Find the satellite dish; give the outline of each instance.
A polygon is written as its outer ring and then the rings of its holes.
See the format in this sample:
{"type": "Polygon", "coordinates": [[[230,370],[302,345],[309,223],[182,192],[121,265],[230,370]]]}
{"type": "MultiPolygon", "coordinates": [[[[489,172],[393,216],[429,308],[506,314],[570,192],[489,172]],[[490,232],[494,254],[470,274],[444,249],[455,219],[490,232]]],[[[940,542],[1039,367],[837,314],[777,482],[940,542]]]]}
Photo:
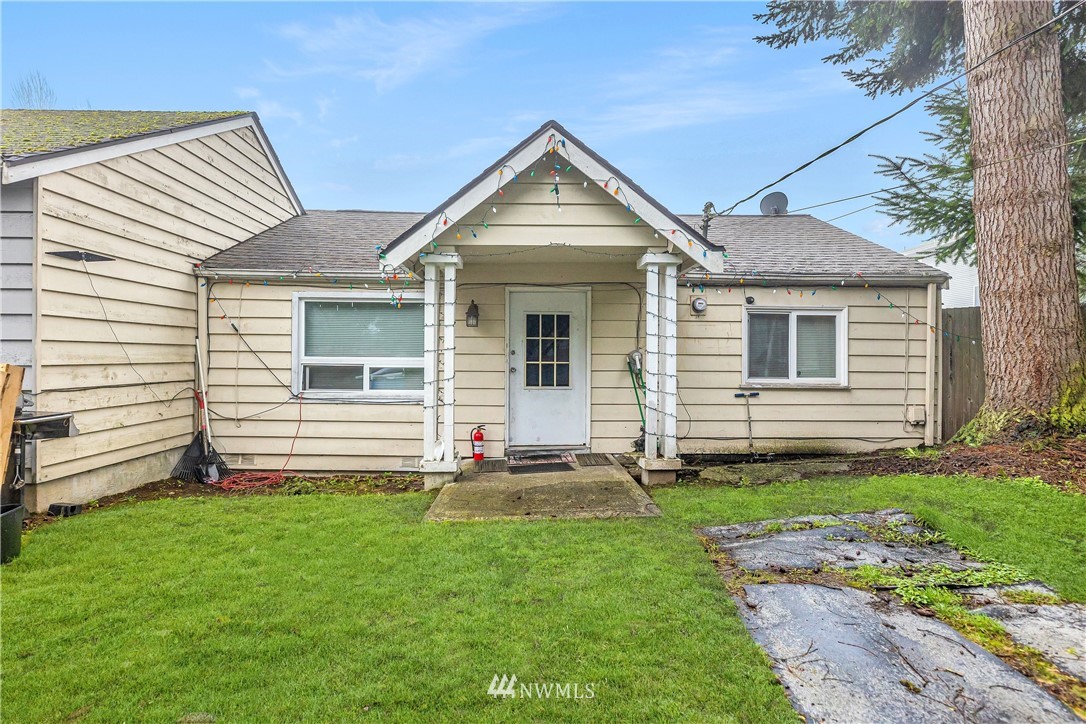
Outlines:
{"type": "Polygon", "coordinates": [[[772,215],[784,215],[788,213],[787,209],[788,199],[784,193],[780,192],[772,192],[764,197],[760,203],[760,210],[763,215],[771,216],[772,215]]]}

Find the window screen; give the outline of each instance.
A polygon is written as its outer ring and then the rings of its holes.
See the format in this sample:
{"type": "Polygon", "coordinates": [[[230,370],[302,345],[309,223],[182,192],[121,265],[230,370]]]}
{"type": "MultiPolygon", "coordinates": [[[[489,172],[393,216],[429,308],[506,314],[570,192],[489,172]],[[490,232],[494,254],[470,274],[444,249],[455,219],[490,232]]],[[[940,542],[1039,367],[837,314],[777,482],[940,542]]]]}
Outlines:
{"type": "Polygon", "coordinates": [[[837,321],[836,316],[796,314],[796,374],[798,378],[835,378],[837,374],[837,346],[836,331],[837,321]]]}
{"type": "Polygon", "coordinates": [[[382,302],[339,300],[306,300],[301,304],[304,341],[301,358],[301,377],[303,390],[351,393],[393,391],[420,391],[423,387],[422,363],[424,339],[423,309],[421,304],[404,303],[400,308],[382,302]]]}
{"type": "Polygon", "coordinates": [[[404,304],[399,308],[386,303],[330,301],[306,301],[305,306],[305,355],[327,357],[423,357],[423,310],[420,304],[404,304]]]}
{"type": "Polygon", "coordinates": [[[749,315],[748,324],[748,376],[752,379],[774,378],[786,380],[789,376],[789,314],[769,314],[759,313],[749,315]]]}

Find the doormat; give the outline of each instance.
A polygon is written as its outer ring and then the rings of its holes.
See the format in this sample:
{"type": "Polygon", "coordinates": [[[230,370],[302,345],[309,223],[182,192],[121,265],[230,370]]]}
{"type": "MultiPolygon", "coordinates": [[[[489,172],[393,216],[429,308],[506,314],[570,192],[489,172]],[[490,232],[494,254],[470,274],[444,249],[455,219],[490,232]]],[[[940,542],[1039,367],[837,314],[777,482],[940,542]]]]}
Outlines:
{"type": "Polygon", "coordinates": [[[510,468],[526,465],[536,465],[548,463],[565,463],[572,464],[576,462],[575,454],[568,452],[562,452],[560,453],[525,453],[508,455],[506,459],[510,468]]]}
{"type": "Polygon", "coordinates": [[[506,461],[501,458],[492,458],[473,462],[473,471],[479,473],[484,473],[505,472],[508,468],[506,461]]]}
{"type": "Polygon", "coordinates": [[[572,471],[573,467],[570,463],[564,462],[546,462],[542,463],[522,464],[509,467],[508,472],[515,475],[520,474],[548,473],[553,472],[565,472],[572,471]]]}
{"type": "Polygon", "coordinates": [[[612,464],[608,455],[599,453],[576,454],[576,459],[579,466],[583,467],[598,466],[608,466],[612,464]]]}

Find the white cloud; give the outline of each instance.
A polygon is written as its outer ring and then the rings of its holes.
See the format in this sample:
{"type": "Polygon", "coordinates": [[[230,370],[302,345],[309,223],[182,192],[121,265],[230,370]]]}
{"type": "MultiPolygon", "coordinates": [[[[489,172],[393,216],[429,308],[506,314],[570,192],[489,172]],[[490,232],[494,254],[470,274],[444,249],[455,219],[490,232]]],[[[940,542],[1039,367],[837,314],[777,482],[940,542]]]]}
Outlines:
{"type": "Polygon", "coordinates": [[[280,35],[293,43],[305,60],[300,65],[286,66],[266,60],[267,68],[279,77],[298,77],[331,74],[371,81],[379,92],[400,86],[425,73],[446,67],[458,61],[465,51],[476,51],[485,38],[504,29],[531,21],[541,15],[533,5],[493,5],[468,13],[460,6],[446,5],[438,12],[426,16],[418,15],[386,22],[373,11],[366,11],[347,16],[337,16],[322,24],[292,23],[280,28],[280,35]]]}
{"type": "Polygon", "coordinates": [[[681,42],[667,45],[648,55],[648,61],[643,66],[624,70],[604,79],[600,94],[605,108],[586,120],[584,134],[606,133],[610,135],[647,133],[783,112],[796,108],[802,100],[854,90],[837,69],[821,66],[799,69],[769,77],[752,72],[744,50],[751,43],[749,30],[741,28],[704,28],[681,42]]]}
{"type": "Polygon", "coordinates": [[[356,143],[360,140],[360,136],[356,135],[345,137],[333,138],[328,141],[327,145],[332,148],[339,149],[356,143]]]}
{"type": "Polygon", "coordinates": [[[304,121],[304,115],[298,110],[271,99],[265,98],[259,89],[251,87],[241,87],[233,89],[238,98],[251,102],[253,108],[262,119],[276,118],[286,118],[301,126],[304,121]]]}
{"type": "Polygon", "coordinates": [[[489,136],[462,140],[439,152],[430,155],[417,153],[403,154],[395,154],[374,160],[374,169],[380,171],[397,171],[433,165],[478,155],[483,157],[488,163],[509,149],[519,141],[520,137],[504,136],[489,136]]]}
{"type": "Polygon", "coordinates": [[[297,125],[302,125],[304,120],[303,114],[298,110],[284,105],[277,101],[264,99],[256,101],[256,112],[263,118],[285,118],[294,121],[297,125]]]}
{"type": "Polygon", "coordinates": [[[318,111],[318,119],[322,121],[326,119],[331,108],[333,102],[331,98],[322,94],[315,99],[318,111]]]}

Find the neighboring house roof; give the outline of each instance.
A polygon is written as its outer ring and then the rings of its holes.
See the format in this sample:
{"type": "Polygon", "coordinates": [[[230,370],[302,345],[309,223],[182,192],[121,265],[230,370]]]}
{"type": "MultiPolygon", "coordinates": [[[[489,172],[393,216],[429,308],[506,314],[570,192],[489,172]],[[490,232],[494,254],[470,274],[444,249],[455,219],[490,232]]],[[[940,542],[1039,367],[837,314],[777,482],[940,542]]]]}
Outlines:
{"type": "MultiPolygon", "coordinates": [[[[822,280],[831,281],[858,272],[873,279],[886,278],[943,281],[945,273],[808,215],[786,216],[725,216],[716,218],[710,226],[709,241],[727,247],[730,265],[722,279],[757,273],[768,278],[822,280]]],[[[376,245],[385,246],[427,215],[420,213],[367,211],[314,211],[288,220],[206,260],[202,267],[208,272],[252,271],[308,274],[311,266],[313,271],[376,275],[379,271],[376,245]]],[[[689,215],[677,217],[689,225],[700,223],[701,216],[689,215]]]]}
{"type": "MultiPolygon", "coordinates": [[[[872,277],[922,279],[941,282],[947,278],[946,273],[807,214],[775,216],[753,215],[733,215],[717,217],[710,223],[709,240],[728,249],[729,276],[735,274],[751,276],[756,272],[763,276],[787,278],[834,279],[857,273],[872,277]]],[[[701,216],[685,216],[689,223],[700,223],[701,216]]]]}
{"type": "Polygon", "coordinates": [[[424,213],[353,210],[336,211],[310,210],[306,214],[289,219],[209,258],[201,266],[208,271],[262,271],[309,273],[310,268],[322,272],[342,271],[362,275],[379,274],[377,245],[386,245],[423,217],[424,213]]]}
{"type": "MultiPolygon", "coordinates": [[[[455,222],[471,210],[489,199],[506,184],[514,182],[516,175],[547,154],[549,147],[568,164],[579,169],[591,179],[617,179],[626,200],[632,205],[647,227],[661,229],[678,229],[697,244],[700,249],[692,250],[680,245],[681,251],[697,259],[702,259],[701,249],[718,252],[722,250],[706,240],[699,231],[662,205],[623,173],[570,133],[558,121],[550,120],[528,136],[498,160],[390,242],[384,250],[391,264],[400,264],[425,247],[431,241],[438,219],[445,218],[455,222]]],[[[703,262],[711,266],[717,263],[719,254],[703,262]]]]}
{"type": "Polygon", "coordinates": [[[11,183],[75,167],[244,127],[251,127],[298,212],[304,210],[255,113],[242,111],[203,112],[191,111],[130,111],[1,109],[0,114],[0,158],[3,168],[3,183],[11,183]]]}
{"type": "Polygon", "coordinates": [[[120,111],[30,110],[0,109],[0,155],[6,161],[86,147],[109,141],[124,140],[218,120],[248,115],[243,111],[210,112],[178,111],[120,111]]]}

